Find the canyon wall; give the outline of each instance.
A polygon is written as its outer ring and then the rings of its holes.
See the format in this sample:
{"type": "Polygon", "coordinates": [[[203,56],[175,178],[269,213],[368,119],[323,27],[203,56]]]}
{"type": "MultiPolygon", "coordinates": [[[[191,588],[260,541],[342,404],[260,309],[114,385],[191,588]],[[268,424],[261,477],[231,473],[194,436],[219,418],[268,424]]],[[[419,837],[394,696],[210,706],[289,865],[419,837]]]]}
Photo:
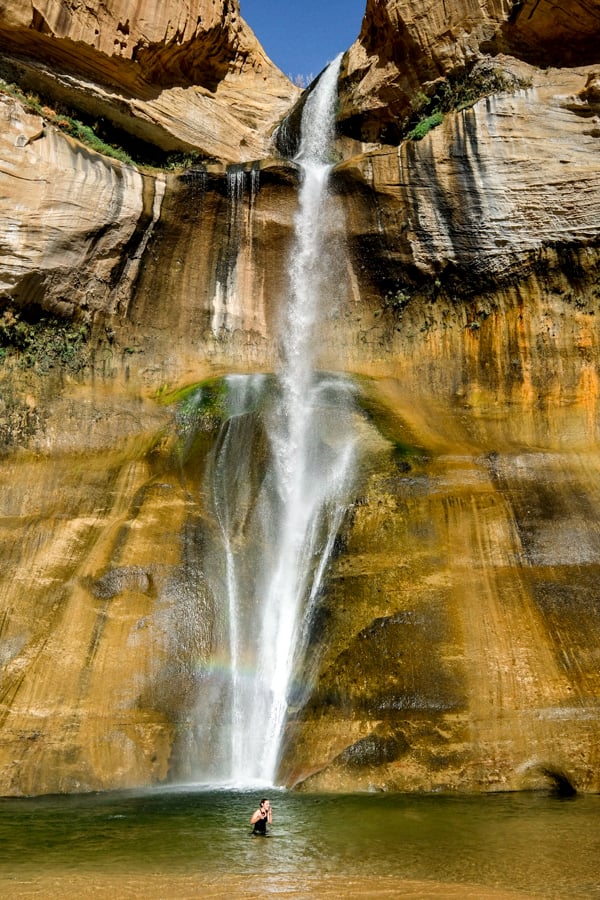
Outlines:
{"type": "Polygon", "coordinates": [[[84,5],[73,0],[36,0],[28,4],[17,0],[6,0],[0,11],[0,47],[3,56],[0,75],[84,115],[89,121],[100,122],[116,139],[165,151],[191,152],[232,162],[259,158],[267,153],[273,129],[299,92],[270,60],[240,15],[238,0],[172,0],[168,4],[147,0],[134,6],[122,0],[84,5]]]}
{"type": "MultiPolygon", "coordinates": [[[[595,57],[598,3],[571,3],[568,17],[547,2],[469,4],[432,4],[369,0],[360,38],[345,57],[341,82],[339,161],[332,175],[332,197],[347,230],[320,340],[320,366],[353,374],[361,388],[361,413],[384,437],[377,447],[365,447],[360,482],[344,522],[298,684],[315,683],[291,709],[281,766],[282,782],[311,789],[494,790],[550,786],[599,791],[600,670],[598,436],[600,257],[600,60],[595,57]],[[440,81],[496,87],[449,109],[421,140],[400,137],[440,88],[440,81]]],[[[96,115],[110,115],[115,126],[165,150],[194,148],[206,158],[184,171],[158,171],[108,159],[64,135],[49,114],[24,108],[22,94],[0,93],[0,530],[0,794],[67,792],[149,785],[192,775],[191,749],[214,610],[201,559],[212,521],[203,501],[205,460],[215,438],[218,412],[189,406],[187,388],[229,372],[272,371],[277,359],[276,323],[286,277],[298,168],[272,150],[271,132],[298,93],[265,59],[234,3],[148,5],[131,20],[114,1],[89,20],[74,3],[3,4],[0,26],[5,66],[29,88],[96,115]]]]}
{"type": "Polygon", "coordinates": [[[402,123],[426,98],[434,95],[448,78],[455,83],[484,55],[509,55],[539,67],[598,64],[597,37],[600,30],[600,5],[594,0],[570,0],[559,5],[551,0],[486,0],[449,0],[438,5],[423,0],[368,0],[360,36],[348,53],[341,82],[340,125],[344,132],[360,140],[396,142],[402,133],[402,123]]]}

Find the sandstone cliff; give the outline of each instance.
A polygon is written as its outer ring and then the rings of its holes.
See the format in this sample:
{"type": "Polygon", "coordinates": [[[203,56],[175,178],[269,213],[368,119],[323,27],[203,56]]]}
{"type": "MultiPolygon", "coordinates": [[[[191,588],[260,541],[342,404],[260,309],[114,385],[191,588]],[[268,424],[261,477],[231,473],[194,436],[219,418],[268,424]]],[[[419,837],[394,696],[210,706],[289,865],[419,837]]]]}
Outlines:
{"type": "Polygon", "coordinates": [[[445,81],[456,82],[485,54],[506,54],[540,67],[594,64],[598,62],[597,37],[600,32],[600,5],[594,0],[572,0],[559,6],[551,0],[487,0],[480,2],[448,0],[442,4],[420,0],[368,0],[360,36],[348,53],[342,87],[340,122],[345,133],[360,140],[396,143],[404,121],[429,97],[433,97],[445,81]]]}
{"type": "MultiPolygon", "coordinates": [[[[425,4],[369,1],[360,39],[346,57],[340,115],[346,158],[335,168],[331,201],[344,215],[346,240],[319,355],[322,368],[347,371],[360,380],[364,413],[385,438],[368,457],[341,537],[311,638],[314,691],[291,711],[281,771],[283,781],[316,789],[495,790],[568,783],[578,790],[600,790],[597,574],[600,562],[598,472],[600,231],[598,3],[572,3],[564,20],[550,3],[425,4]],[[421,141],[398,138],[445,81],[479,75],[494,91],[448,107],[421,141]]],[[[187,145],[174,122],[163,128],[155,103],[182,100],[196,130],[195,79],[221,79],[209,102],[236,118],[235,132],[206,145],[196,134],[189,146],[243,165],[207,162],[180,173],[143,171],[89,151],[9,96],[0,101],[1,464],[0,679],[0,793],[11,794],[127,787],[186,775],[198,692],[194,667],[213,614],[201,558],[211,520],[203,504],[203,470],[216,431],[211,416],[192,416],[179,389],[224,372],[271,371],[277,354],[274,321],[284,289],[298,174],[293,163],[267,157],[268,134],[280,110],[296,98],[289,86],[252,125],[245,156],[239,149],[257,76],[236,81],[232,34],[249,35],[228,4],[217,29],[211,8],[131,20],[118,53],[109,44],[125,21],[114,2],[98,26],[76,17],[68,4],[48,4],[32,19],[6,3],[0,29],[13,65],[30,75],[44,53],[44,87],[59,98],[71,74],[77,83],[68,98],[97,110],[99,84],[136,96],[131,132],[165,147],[187,145]],[[138,105],[151,70],[158,97],[138,105]],[[218,48],[205,74],[197,75],[208,47],[218,48]],[[231,102],[233,82],[244,95],[241,108],[231,102]]],[[[284,83],[270,73],[266,93],[284,83]]]]}
{"type": "Polygon", "coordinates": [[[272,130],[298,92],[268,58],[246,23],[241,19],[237,0],[178,0],[168,3],[148,1],[132,7],[124,0],[88,5],[70,1],[38,0],[32,4],[9,0],[0,12],[0,47],[3,51],[3,69],[29,90],[37,91],[104,124],[121,140],[142,142],[165,151],[192,151],[227,161],[255,159],[267,154],[272,130]]]}

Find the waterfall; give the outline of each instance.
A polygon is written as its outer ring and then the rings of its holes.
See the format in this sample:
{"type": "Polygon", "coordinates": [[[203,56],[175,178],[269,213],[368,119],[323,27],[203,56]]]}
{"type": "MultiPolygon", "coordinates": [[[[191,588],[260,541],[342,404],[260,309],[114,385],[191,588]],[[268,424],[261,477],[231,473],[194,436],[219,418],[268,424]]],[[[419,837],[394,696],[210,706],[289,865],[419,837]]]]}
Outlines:
{"type": "Polygon", "coordinates": [[[235,327],[242,315],[242,304],[241,295],[244,286],[240,282],[238,270],[242,248],[251,244],[251,233],[252,213],[260,177],[258,167],[254,166],[248,171],[242,165],[230,165],[227,169],[226,176],[228,217],[226,237],[220,249],[216,267],[215,292],[212,305],[211,329],[214,335],[218,337],[223,329],[235,327]],[[248,212],[247,221],[243,220],[246,206],[248,212]]]}
{"type": "Polygon", "coordinates": [[[213,592],[221,602],[211,661],[205,665],[198,738],[202,779],[239,784],[274,783],[294,673],[309,640],[311,617],[345,509],[355,467],[356,433],[354,390],[348,378],[316,371],[319,326],[329,302],[325,289],[333,266],[328,254],[328,189],[340,55],[323,74],[304,106],[299,150],[296,159],[302,174],[289,269],[288,295],[279,323],[281,361],[277,375],[233,376],[226,378],[225,416],[206,474],[206,488],[216,527],[208,573],[213,592]]]}

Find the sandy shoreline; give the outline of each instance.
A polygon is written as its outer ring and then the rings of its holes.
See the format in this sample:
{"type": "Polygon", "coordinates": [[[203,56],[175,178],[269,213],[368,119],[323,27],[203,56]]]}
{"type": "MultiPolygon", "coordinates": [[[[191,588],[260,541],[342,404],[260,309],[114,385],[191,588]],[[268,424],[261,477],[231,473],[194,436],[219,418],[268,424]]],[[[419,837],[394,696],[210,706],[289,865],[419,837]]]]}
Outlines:
{"type": "Polygon", "coordinates": [[[481,885],[468,885],[423,881],[409,881],[388,876],[361,878],[336,876],[307,878],[292,876],[207,876],[204,872],[193,875],[149,875],[81,874],[45,874],[11,877],[0,874],[0,895],[4,898],[57,898],[85,900],[107,896],[114,900],[132,900],[137,897],[146,900],[185,900],[191,898],[240,898],[273,896],[287,900],[302,900],[306,898],[324,898],[330,900],[353,898],[410,898],[414,900],[511,900],[540,900],[541,895],[491,888],[481,885]]]}

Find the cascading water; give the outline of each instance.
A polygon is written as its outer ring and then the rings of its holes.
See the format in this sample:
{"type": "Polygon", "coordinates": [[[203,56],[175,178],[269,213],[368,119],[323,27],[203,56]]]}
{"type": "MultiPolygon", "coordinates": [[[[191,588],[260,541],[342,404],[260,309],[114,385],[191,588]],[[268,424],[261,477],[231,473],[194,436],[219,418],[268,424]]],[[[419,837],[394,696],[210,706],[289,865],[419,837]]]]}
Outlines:
{"type": "Polygon", "coordinates": [[[277,376],[230,376],[226,380],[225,418],[207,471],[207,490],[217,526],[209,578],[214,596],[223,602],[213,643],[213,666],[208,669],[203,697],[198,745],[202,748],[199,774],[204,780],[237,784],[274,783],[295,666],[306,648],[311,616],[344,512],[355,466],[356,427],[352,385],[346,378],[316,372],[317,327],[328,300],[324,290],[332,264],[326,252],[329,228],[327,194],[340,57],[330,65],[307,100],[302,117],[300,148],[296,158],[302,174],[294,242],[289,268],[289,292],[280,323],[281,365],[277,376]]]}
{"type": "Polygon", "coordinates": [[[259,169],[255,166],[248,171],[241,165],[230,165],[227,170],[226,177],[228,208],[227,232],[217,260],[211,329],[214,335],[218,336],[222,330],[232,326],[240,320],[241,313],[243,285],[239,283],[238,269],[240,252],[244,244],[251,243],[252,210],[259,183],[259,169]],[[245,194],[248,198],[248,218],[244,229],[244,204],[245,194]]]}

